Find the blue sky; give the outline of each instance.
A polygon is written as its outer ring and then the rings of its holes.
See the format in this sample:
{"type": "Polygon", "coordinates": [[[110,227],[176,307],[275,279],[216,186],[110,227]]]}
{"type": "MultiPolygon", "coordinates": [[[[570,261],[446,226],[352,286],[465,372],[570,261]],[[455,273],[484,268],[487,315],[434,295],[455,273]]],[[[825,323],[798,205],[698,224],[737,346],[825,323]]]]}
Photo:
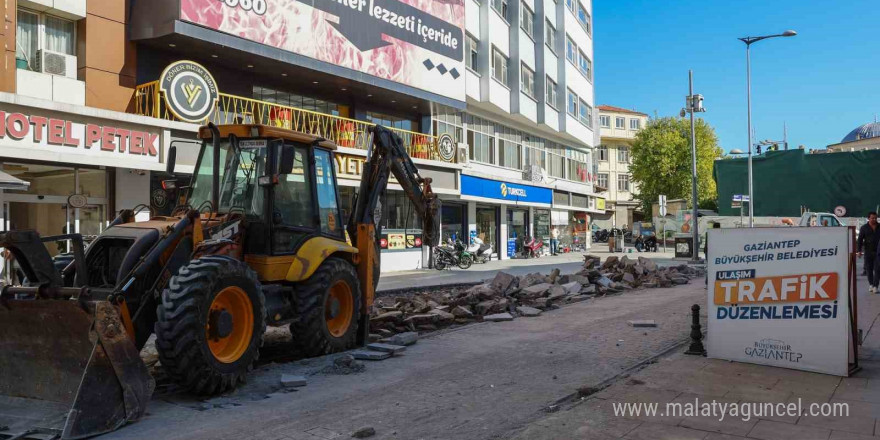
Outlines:
{"type": "Polygon", "coordinates": [[[725,151],[736,148],[745,150],[747,133],[746,102],[745,46],[737,37],[782,33],[786,29],[797,30],[798,37],[763,40],[752,45],[752,118],[756,139],[782,139],[783,122],[787,123],[789,146],[795,148],[801,144],[814,149],[838,142],[851,130],[880,114],[880,3],[873,1],[766,0],[762,1],[680,0],[594,0],[594,51],[596,103],[637,109],[652,116],[657,112],[661,116],[677,115],[687,94],[687,70],[694,69],[695,92],[704,95],[707,112],[702,115],[716,129],[720,144],[725,151]]]}

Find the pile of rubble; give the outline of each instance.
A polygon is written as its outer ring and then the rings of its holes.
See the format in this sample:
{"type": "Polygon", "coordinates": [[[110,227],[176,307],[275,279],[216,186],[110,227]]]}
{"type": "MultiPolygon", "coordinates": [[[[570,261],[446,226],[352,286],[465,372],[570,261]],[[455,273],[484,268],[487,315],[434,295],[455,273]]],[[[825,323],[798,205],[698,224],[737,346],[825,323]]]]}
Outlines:
{"type": "Polygon", "coordinates": [[[586,255],[583,269],[574,274],[562,275],[557,268],[548,275],[536,273],[518,277],[500,271],[491,282],[464,289],[452,289],[421,293],[412,296],[378,297],[371,312],[370,324],[374,339],[388,338],[398,333],[418,331],[432,331],[455,324],[465,324],[477,321],[500,321],[511,320],[518,316],[528,317],[537,316],[544,310],[556,308],[560,305],[582,301],[594,296],[620,293],[630,289],[668,287],[688,283],[690,279],[705,276],[705,270],[684,265],[669,267],[660,267],[650,259],[641,257],[637,259],[609,256],[601,265],[599,256],[586,255]]]}

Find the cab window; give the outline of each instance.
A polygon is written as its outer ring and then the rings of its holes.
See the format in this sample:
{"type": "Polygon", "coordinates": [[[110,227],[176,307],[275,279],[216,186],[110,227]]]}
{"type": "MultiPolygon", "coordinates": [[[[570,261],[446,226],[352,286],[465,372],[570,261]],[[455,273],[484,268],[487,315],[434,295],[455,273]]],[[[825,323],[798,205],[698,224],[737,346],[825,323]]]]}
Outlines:
{"type": "Polygon", "coordinates": [[[314,213],[313,184],[308,165],[308,151],[306,147],[297,145],[295,149],[293,168],[290,174],[279,175],[279,182],[274,187],[272,222],[275,228],[273,240],[273,248],[276,253],[294,252],[303,239],[312,234],[314,227],[314,213]]]}
{"type": "Polygon", "coordinates": [[[840,224],[836,218],[832,216],[824,215],[820,217],[820,225],[823,226],[828,226],[835,227],[840,226],[840,224]]]}
{"type": "Polygon", "coordinates": [[[328,235],[341,236],[343,226],[339,214],[336,183],[333,172],[333,164],[331,155],[329,151],[320,149],[315,149],[315,168],[316,174],[315,179],[316,183],[321,232],[328,235]]]}

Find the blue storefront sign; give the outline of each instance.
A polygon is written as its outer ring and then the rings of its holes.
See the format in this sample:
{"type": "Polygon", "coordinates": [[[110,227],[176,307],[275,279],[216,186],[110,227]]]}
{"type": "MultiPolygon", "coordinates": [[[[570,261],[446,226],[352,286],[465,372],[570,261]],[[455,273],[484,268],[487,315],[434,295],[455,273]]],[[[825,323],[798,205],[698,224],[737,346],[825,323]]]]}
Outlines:
{"type": "Polygon", "coordinates": [[[552,189],[528,185],[524,185],[466,175],[461,175],[461,194],[464,195],[494,199],[523,202],[550,204],[552,203],[552,189]]]}

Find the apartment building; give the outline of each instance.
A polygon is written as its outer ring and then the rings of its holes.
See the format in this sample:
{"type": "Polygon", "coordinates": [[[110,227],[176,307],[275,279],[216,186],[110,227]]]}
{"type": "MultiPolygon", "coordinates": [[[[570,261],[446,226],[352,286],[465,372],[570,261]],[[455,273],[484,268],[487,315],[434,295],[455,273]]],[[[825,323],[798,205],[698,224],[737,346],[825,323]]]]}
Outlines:
{"type": "Polygon", "coordinates": [[[606,105],[599,105],[599,124],[600,143],[596,153],[597,165],[597,186],[607,197],[605,214],[596,216],[594,223],[600,228],[631,228],[634,222],[642,219],[639,210],[639,202],[633,199],[633,195],[638,193],[638,189],[633,181],[629,168],[631,161],[631,148],[637,133],[647,124],[649,115],[633,110],[606,105]]]}
{"type": "Polygon", "coordinates": [[[593,151],[598,139],[596,130],[597,116],[594,112],[592,6],[590,0],[464,0],[466,8],[466,110],[460,111],[440,110],[435,117],[436,134],[450,134],[467,152],[467,160],[462,160],[461,197],[446,203],[450,219],[464,218],[460,229],[491,243],[501,258],[516,256],[521,249],[523,236],[535,236],[548,243],[552,228],[558,229],[562,244],[588,244],[587,229],[593,215],[599,213],[602,202],[593,189],[595,176],[593,151]],[[514,195],[504,188],[522,188],[514,195]]]}

